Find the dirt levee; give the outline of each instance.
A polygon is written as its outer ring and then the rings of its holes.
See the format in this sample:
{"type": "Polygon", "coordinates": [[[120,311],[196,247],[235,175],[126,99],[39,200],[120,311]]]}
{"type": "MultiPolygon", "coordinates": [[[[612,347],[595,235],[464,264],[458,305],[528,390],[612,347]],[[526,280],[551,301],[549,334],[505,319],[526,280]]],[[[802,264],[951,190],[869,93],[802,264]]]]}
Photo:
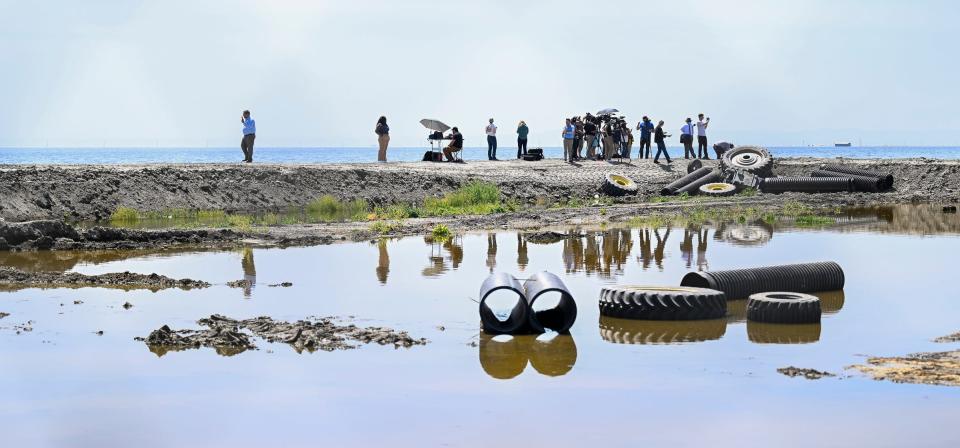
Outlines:
{"type": "MultiPolygon", "coordinates": [[[[594,197],[606,173],[626,174],[641,184],[637,200],[654,195],[666,184],[685,173],[686,161],[680,158],[671,165],[655,164],[648,160],[624,163],[584,162],[569,164],[559,160],[483,162],[472,161],[464,164],[445,164],[422,162],[378,164],[276,165],[254,165],[194,164],[97,166],[93,165],[9,165],[0,167],[0,217],[12,221],[39,219],[103,220],[121,206],[147,211],[177,208],[237,211],[256,211],[302,206],[326,193],[345,200],[363,198],[374,204],[419,203],[427,196],[439,196],[473,180],[497,183],[505,197],[527,202],[543,199],[550,201],[594,197]]],[[[876,195],[882,202],[956,201],[960,193],[960,161],[923,159],[878,159],[841,161],[861,168],[892,172],[895,177],[895,191],[876,195]]],[[[839,163],[837,159],[796,158],[777,160],[773,171],[780,176],[808,175],[823,163],[839,163]]]]}

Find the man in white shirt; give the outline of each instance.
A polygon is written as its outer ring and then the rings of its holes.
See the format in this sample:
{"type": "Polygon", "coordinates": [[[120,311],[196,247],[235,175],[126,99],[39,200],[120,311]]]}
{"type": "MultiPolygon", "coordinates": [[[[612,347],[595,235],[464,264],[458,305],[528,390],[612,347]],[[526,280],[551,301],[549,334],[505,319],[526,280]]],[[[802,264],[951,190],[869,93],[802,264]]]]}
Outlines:
{"type": "Polygon", "coordinates": [[[492,161],[494,160],[498,160],[496,157],[497,144],[497,140],[496,135],[497,127],[494,123],[494,119],[490,117],[489,123],[485,131],[487,136],[488,150],[488,159],[492,161]]]}
{"type": "Polygon", "coordinates": [[[697,129],[698,151],[698,157],[705,159],[709,159],[708,152],[708,143],[706,133],[710,120],[708,116],[704,121],[704,114],[700,113],[698,116],[698,121],[696,125],[697,129]]]}
{"type": "Polygon", "coordinates": [[[694,129],[691,118],[686,118],[685,123],[681,128],[681,136],[680,140],[684,147],[685,154],[684,158],[688,159],[692,157],[696,159],[696,154],[693,149],[693,135],[694,129]]]}

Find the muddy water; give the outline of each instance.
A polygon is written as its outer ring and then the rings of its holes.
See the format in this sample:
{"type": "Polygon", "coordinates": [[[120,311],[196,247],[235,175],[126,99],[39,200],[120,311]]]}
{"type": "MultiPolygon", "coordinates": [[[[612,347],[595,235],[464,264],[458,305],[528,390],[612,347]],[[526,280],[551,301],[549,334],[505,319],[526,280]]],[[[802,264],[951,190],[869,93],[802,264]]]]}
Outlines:
{"type": "Polygon", "coordinates": [[[535,244],[512,232],[466,234],[440,244],[421,237],[292,249],[253,249],[223,252],[148,252],[3,254],[2,263],[35,270],[72,270],[87,274],[128,271],[207,280],[216,286],[200,291],[28,290],[0,293],[0,338],[0,428],[6,446],[397,446],[635,445],[742,446],[764,439],[777,446],[958,446],[960,437],[954,423],[960,409],[960,388],[874,382],[843,368],[868,356],[957,349],[959,345],[931,343],[931,339],[960,331],[960,307],[952,283],[960,240],[955,234],[956,214],[925,217],[943,222],[939,230],[917,232],[881,218],[851,233],[852,224],[808,229],[737,223],[720,226],[593,230],[550,244],[535,244]],[[598,287],[609,284],[677,284],[685,271],[833,259],[845,267],[846,290],[822,294],[825,317],[820,325],[786,326],[746,322],[743,302],[731,302],[727,319],[678,323],[626,321],[599,317],[597,306],[598,287]],[[236,354],[205,349],[155,354],[135,338],[167,324],[174,328],[197,328],[196,320],[216,313],[239,319],[265,315],[282,320],[331,315],[359,325],[391,326],[431,340],[428,345],[402,349],[369,345],[356,350],[299,354],[287,345],[258,342],[260,349],[236,354]],[[479,335],[476,298],[481,280],[493,270],[525,275],[544,269],[561,274],[579,304],[579,317],[570,334],[511,338],[479,335]],[[838,377],[815,380],[783,376],[775,370],[788,365],[837,373],[838,377]],[[250,279],[250,288],[228,288],[226,281],[250,279]],[[289,288],[267,286],[289,280],[289,288]]]}

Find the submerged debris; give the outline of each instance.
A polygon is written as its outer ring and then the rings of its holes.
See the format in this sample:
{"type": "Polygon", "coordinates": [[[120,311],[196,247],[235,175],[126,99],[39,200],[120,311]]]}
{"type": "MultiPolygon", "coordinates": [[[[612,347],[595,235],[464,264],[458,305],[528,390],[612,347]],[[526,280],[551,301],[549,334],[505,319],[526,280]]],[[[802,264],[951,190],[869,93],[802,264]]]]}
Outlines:
{"type": "Polygon", "coordinates": [[[272,287],[289,287],[293,286],[293,283],[291,282],[281,282],[283,283],[274,284],[270,284],[267,286],[272,287]]]}
{"type": "Polygon", "coordinates": [[[314,320],[301,320],[293,323],[274,320],[265,316],[243,320],[235,320],[219,315],[212,315],[208,318],[201,319],[196,323],[208,329],[196,330],[172,330],[166,325],[154,331],[146,338],[135,338],[146,343],[151,351],[161,356],[169,351],[174,351],[205,347],[212,347],[220,354],[228,356],[258,347],[251,341],[251,335],[265,340],[271,343],[285,343],[290,345],[298,352],[331,351],[357,348],[356,342],[392,345],[396,348],[427,344],[427,340],[423,338],[417,339],[411,337],[405,332],[383,327],[370,327],[362,328],[352,324],[341,326],[326,318],[314,320]]]}
{"type": "Polygon", "coordinates": [[[252,286],[252,282],[248,280],[244,279],[240,279],[242,280],[231,281],[226,283],[227,286],[233,288],[249,288],[252,286]]]}
{"type": "Polygon", "coordinates": [[[787,376],[794,377],[802,376],[807,379],[812,380],[820,379],[824,377],[834,377],[836,375],[826,371],[820,371],[809,368],[801,368],[790,366],[777,369],[777,372],[787,376]]]}
{"type": "Polygon", "coordinates": [[[9,313],[1,312],[0,313],[0,319],[4,318],[10,315],[9,313]]]}
{"type": "Polygon", "coordinates": [[[531,243],[540,244],[551,244],[567,239],[572,239],[579,238],[583,235],[577,234],[571,234],[554,231],[543,231],[526,235],[526,240],[531,243]]]}
{"type": "Polygon", "coordinates": [[[938,337],[932,341],[940,343],[945,343],[960,342],[960,331],[946,336],[938,337]]]}
{"type": "Polygon", "coordinates": [[[122,306],[123,308],[128,310],[134,306],[134,305],[128,302],[125,302],[122,306]]]}
{"type": "Polygon", "coordinates": [[[872,357],[867,360],[868,365],[855,365],[848,367],[860,371],[871,376],[876,380],[887,380],[899,383],[928,384],[933,385],[960,386],[960,351],[952,351],[948,352],[922,353],[911,354],[904,357],[872,357]]]}
{"type": "Polygon", "coordinates": [[[209,283],[198,280],[188,279],[175,279],[154,273],[148,275],[128,272],[96,275],[86,275],[74,272],[28,272],[9,267],[0,267],[0,285],[25,288],[30,287],[108,287],[113,288],[157,290],[171,288],[189,289],[209,287],[209,283]]]}

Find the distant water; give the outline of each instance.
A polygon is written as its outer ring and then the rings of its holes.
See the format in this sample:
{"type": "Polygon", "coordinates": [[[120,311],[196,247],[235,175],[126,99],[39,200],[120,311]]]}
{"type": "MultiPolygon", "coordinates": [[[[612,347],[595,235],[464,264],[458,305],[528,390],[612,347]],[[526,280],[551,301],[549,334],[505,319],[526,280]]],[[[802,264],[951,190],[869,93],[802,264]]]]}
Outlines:
{"type": "MultiPolygon", "coordinates": [[[[0,148],[0,164],[131,164],[154,163],[239,163],[242,158],[240,148],[0,148]]],[[[805,157],[892,158],[911,158],[960,159],[960,147],[769,147],[774,155],[780,157],[805,157]]],[[[297,164],[356,162],[376,162],[377,148],[259,148],[255,150],[255,162],[297,164]]],[[[426,149],[422,148],[389,148],[388,161],[420,161],[426,149]]],[[[486,160],[486,148],[466,148],[462,153],[465,160],[486,160]]],[[[498,158],[503,159],[515,157],[517,149],[507,146],[498,149],[498,158]]],[[[562,149],[558,147],[544,148],[547,158],[562,158],[562,149]]],[[[669,150],[672,157],[683,157],[682,148],[672,146],[669,150]]]]}

